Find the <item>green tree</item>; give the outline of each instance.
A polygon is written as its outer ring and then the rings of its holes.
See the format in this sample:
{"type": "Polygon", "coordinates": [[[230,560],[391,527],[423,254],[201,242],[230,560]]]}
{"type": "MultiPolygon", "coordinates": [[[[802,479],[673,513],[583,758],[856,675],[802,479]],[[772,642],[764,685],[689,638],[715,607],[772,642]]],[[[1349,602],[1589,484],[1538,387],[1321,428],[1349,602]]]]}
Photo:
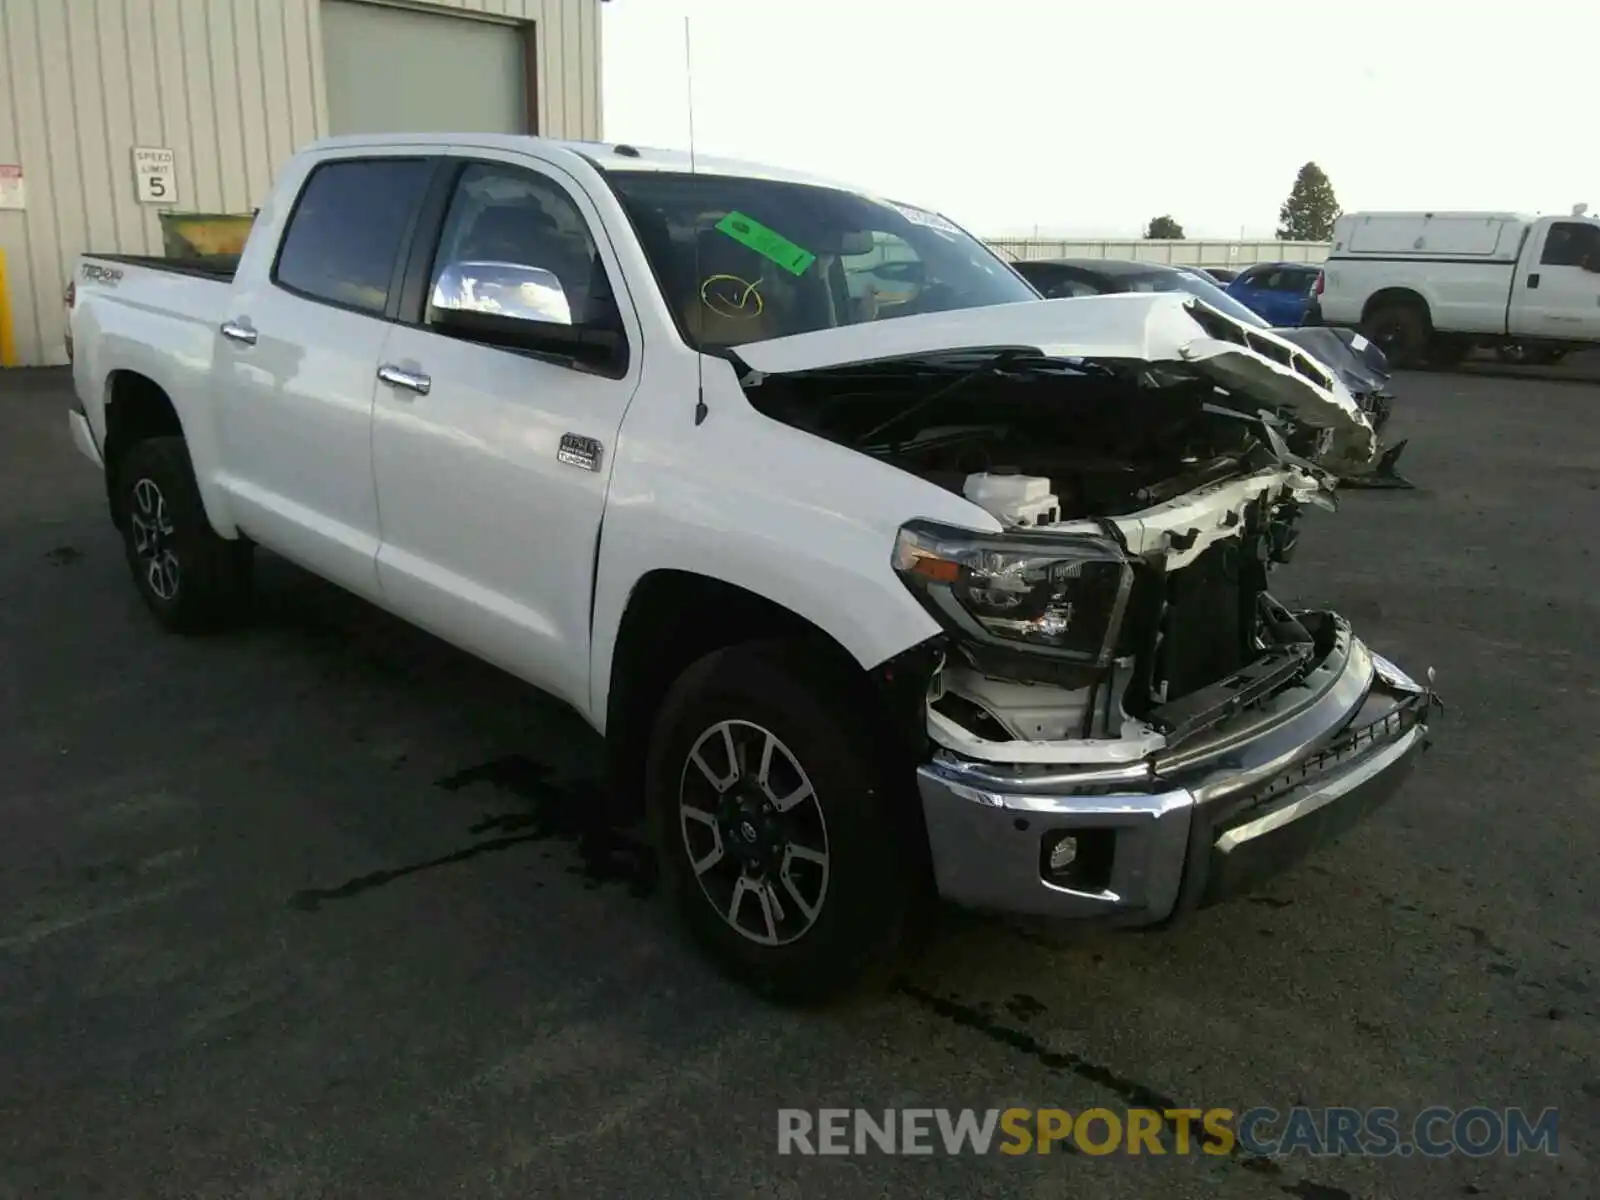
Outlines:
{"type": "Polygon", "coordinates": [[[1299,171],[1290,194],[1279,210],[1279,227],[1275,236],[1280,240],[1305,241],[1326,241],[1331,239],[1334,222],[1342,214],[1333,189],[1327,176],[1315,162],[1307,162],[1299,171]]]}
{"type": "Polygon", "coordinates": [[[1150,222],[1144,235],[1145,239],[1166,239],[1181,240],[1185,238],[1185,233],[1181,225],[1171,215],[1164,215],[1153,218],[1150,222]]]}

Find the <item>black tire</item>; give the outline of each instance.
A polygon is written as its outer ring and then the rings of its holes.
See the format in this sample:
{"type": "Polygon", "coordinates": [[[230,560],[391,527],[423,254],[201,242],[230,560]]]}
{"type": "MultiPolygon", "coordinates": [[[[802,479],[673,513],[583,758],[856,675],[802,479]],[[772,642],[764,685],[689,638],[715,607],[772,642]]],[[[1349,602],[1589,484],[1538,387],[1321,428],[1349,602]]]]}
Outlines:
{"type": "Polygon", "coordinates": [[[1424,364],[1431,340],[1430,323],[1426,313],[1413,304],[1385,305],[1372,313],[1363,323],[1362,332],[1382,349],[1395,367],[1403,369],[1414,369],[1424,364]]]}
{"type": "Polygon", "coordinates": [[[231,624],[242,616],[249,597],[252,559],[250,543],[242,540],[232,541],[217,536],[206,516],[184,440],[178,437],[160,437],[134,443],[117,464],[115,494],[127,560],[142,598],[163,626],[176,633],[210,632],[231,624]]]}
{"type": "Polygon", "coordinates": [[[724,972],[771,999],[793,1003],[826,1001],[875,981],[897,956],[923,876],[917,869],[925,838],[912,801],[912,779],[896,779],[886,755],[875,746],[847,675],[826,665],[815,649],[788,642],[762,642],[716,650],[689,668],[670,689],[655,723],[647,764],[646,805],[665,887],[696,942],[724,972]],[[717,792],[710,771],[727,780],[731,766],[720,728],[725,726],[753,769],[768,735],[776,738],[766,797],[753,784],[754,769],[717,792]],[[768,802],[803,793],[796,767],[810,780],[811,794],[780,814],[768,802]],[[789,860],[783,843],[826,854],[826,871],[810,859],[789,860]],[[715,835],[704,818],[683,815],[690,809],[717,817],[715,835]],[[724,914],[730,910],[751,933],[736,930],[724,914]],[[783,916],[773,919],[772,896],[779,899],[783,916]],[[698,745],[704,770],[691,765],[698,745]]]}

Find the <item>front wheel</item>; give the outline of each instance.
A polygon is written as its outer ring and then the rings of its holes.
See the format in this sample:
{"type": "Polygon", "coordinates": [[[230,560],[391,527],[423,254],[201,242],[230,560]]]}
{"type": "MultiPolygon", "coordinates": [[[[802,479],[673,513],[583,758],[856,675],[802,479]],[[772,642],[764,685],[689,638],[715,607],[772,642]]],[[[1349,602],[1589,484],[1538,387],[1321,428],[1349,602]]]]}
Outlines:
{"type": "Polygon", "coordinates": [[[251,550],[248,542],[225,540],[214,532],[206,515],[184,441],[177,437],[160,437],[134,443],[116,466],[116,495],[127,560],[143,600],[164,627],[176,633],[195,633],[221,628],[239,616],[248,596],[251,572],[251,550]]]}
{"type": "Polygon", "coordinates": [[[688,669],[668,693],[652,737],[646,786],[649,815],[667,889],[696,941],[722,969],[762,993],[784,1001],[818,1001],[862,983],[874,967],[888,963],[904,932],[919,876],[914,866],[921,825],[910,818],[909,779],[897,779],[866,732],[859,704],[844,674],[819,664],[819,656],[793,643],[755,643],[716,651],[688,669]]]}

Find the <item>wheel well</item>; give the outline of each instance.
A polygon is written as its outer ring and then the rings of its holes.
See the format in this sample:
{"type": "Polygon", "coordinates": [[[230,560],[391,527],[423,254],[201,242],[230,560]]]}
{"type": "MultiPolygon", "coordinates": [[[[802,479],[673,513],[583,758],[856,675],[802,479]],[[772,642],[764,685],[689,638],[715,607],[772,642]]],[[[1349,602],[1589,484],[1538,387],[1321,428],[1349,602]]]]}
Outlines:
{"type": "Polygon", "coordinates": [[[1363,309],[1361,320],[1364,324],[1377,312],[1385,308],[1398,307],[1412,308],[1419,311],[1425,320],[1431,321],[1431,313],[1427,301],[1418,293],[1408,288],[1399,287],[1380,290],[1368,299],[1363,309]]]}
{"type": "Polygon", "coordinates": [[[614,649],[607,705],[606,737],[614,820],[634,821],[643,815],[644,771],[653,720],[670,687],[689,666],[715,650],[751,641],[787,638],[812,645],[820,662],[837,669],[840,678],[860,685],[862,719],[880,724],[886,737],[924,737],[923,697],[938,655],[930,645],[919,646],[873,671],[866,671],[835,638],[808,620],[759,595],[738,586],[690,572],[659,570],[646,575],[634,588],[620,626],[614,649]]]}
{"type": "Polygon", "coordinates": [[[184,436],[181,423],[169,396],[159,385],[147,377],[131,371],[117,371],[108,379],[106,414],[106,439],[103,453],[107,494],[114,520],[119,520],[115,501],[118,467],[129,448],[138,442],[161,436],[184,436]]]}

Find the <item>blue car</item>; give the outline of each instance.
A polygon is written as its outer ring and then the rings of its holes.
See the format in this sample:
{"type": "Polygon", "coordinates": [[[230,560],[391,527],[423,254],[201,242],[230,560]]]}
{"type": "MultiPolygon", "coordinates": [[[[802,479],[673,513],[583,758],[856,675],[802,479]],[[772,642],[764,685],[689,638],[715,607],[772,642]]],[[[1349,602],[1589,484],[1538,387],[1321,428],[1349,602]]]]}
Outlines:
{"type": "Polygon", "coordinates": [[[1322,273],[1316,264],[1280,262],[1256,265],[1244,270],[1225,287],[1227,293],[1263,318],[1272,326],[1280,328],[1297,327],[1304,324],[1322,273]]]}

